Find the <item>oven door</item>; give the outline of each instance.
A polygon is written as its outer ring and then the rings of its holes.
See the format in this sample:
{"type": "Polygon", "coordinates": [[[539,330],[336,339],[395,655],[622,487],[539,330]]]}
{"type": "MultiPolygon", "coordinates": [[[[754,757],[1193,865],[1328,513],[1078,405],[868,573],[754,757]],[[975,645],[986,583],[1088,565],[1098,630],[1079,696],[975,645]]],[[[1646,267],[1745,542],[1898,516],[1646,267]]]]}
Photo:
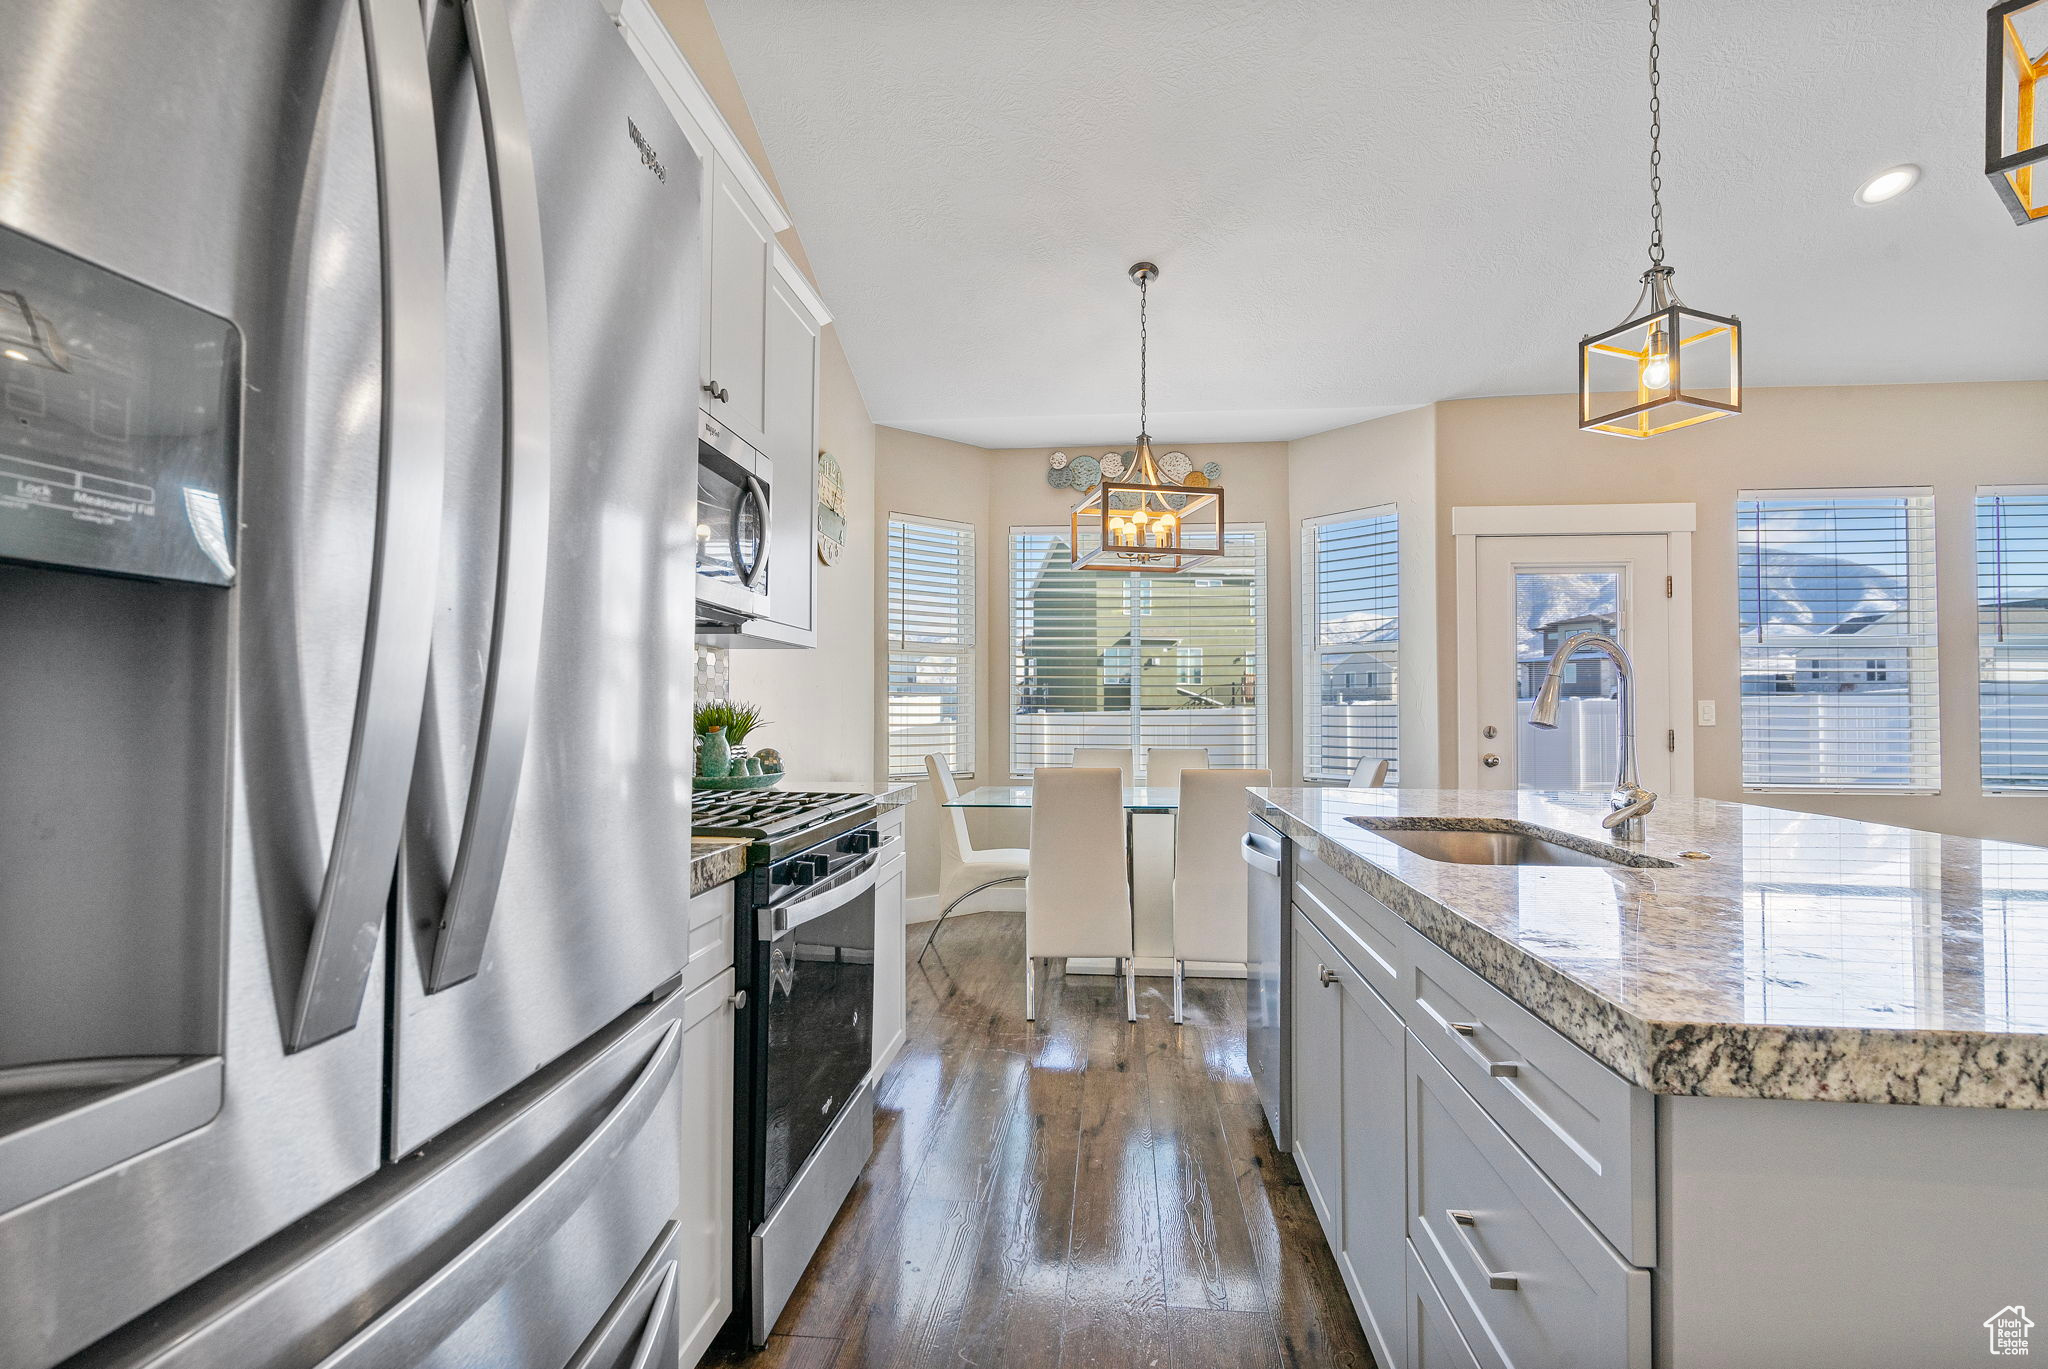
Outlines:
{"type": "Polygon", "coordinates": [[[764,1104],[762,1218],[772,1217],[806,1163],[865,1082],[871,1059],[871,1012],[874,988],[874,870],[871,866],[848,883],[773,909],[775,936],[756,942],[755,951],[763,960],[756,980],[765,998],[766,1047],[759,1074],[764,1104]]]}
{"type": "Polygon", "coordinates": [[[744,447],[728,453],[703,442],[699,450],[697,489],[696,565],[697,600],[751,617],[768,612],[769,490],[744,447]]]}

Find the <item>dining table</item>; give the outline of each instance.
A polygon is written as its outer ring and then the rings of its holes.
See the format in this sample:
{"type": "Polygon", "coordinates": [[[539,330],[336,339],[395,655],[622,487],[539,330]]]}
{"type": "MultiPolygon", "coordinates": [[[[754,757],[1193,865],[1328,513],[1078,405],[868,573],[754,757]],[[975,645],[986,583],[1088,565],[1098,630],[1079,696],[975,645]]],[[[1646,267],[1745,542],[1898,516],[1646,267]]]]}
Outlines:
{"type": "MultiPolygon", "coordinates": [[[[1174,818],[1179,806],[1179,787],[1126,786],[1122,795],[1126,827],[1127,873],[1132,893],[1133,941],[1137,974],[1171,976],[1173,963],[1172,890],[1174,851],[1174,818]]],[[[1031,785],[987,785],[968,790],[942,805],[951,808],[991,810],[1027,810],[1032,807],[1033,791],[1031,785]]],[[[1069,973],[1114,974],[1113,958],[1073,958],[1066,967],[1069,973]]],[[[1201,973],[1191,966],[1189,973],[1201,973]]]]}

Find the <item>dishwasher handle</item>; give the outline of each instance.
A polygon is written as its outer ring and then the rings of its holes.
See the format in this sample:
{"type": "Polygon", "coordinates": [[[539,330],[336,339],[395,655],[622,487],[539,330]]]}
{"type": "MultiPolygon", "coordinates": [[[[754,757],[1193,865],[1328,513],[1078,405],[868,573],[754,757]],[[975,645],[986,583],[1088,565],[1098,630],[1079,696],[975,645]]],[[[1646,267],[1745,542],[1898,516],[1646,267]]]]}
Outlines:
{"type": "Polygon", "coordinates": [[[1242,839],[1240,853],[1245,863],[1255,870],[1276,879],[1281,876],[1282,847],[1279,841],[1254,833],[1247,832],[1242,839]]]}

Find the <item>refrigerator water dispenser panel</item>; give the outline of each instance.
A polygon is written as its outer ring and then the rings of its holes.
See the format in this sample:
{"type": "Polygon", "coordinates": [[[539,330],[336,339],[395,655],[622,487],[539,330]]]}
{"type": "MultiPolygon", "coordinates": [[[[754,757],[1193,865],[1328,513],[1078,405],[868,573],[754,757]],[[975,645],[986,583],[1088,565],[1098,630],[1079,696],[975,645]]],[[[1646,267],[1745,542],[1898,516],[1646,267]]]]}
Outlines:
{"type": "Polygon", "coordinates": [[[239,335],[230,322],[0,226],[0,558],[44,566],[225,586],[235,580],[239,335]]]}

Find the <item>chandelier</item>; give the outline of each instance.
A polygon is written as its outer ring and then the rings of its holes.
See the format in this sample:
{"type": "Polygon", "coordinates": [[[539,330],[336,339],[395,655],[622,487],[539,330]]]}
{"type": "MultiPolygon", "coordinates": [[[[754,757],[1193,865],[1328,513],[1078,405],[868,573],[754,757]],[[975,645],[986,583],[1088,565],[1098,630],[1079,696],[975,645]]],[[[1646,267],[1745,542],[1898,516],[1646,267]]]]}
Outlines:
{"type": "Polygon", "coordinates": [[[1202,565],[1224,555],[1224,490],[1219,487],[1168,483],[1156,463],[1147,427],[1148,284],[1159,276],[1156,264],[1140,261],[1129,268],[1129,275],[1140,290],[1140,421],[1135,450],[1122,479],[1105,479],[1073,506],[1070,542],[1072,568],[1131,573],[1169,573],[1202,565]]]}
{"type": "Polygon", "coordinates": [[[1672,288],[1674,269],[1665,264],[1661,197],[1660,0],[1650,0],[1649,52],[1651,233],[1648,252],[1650,265],[1641,278],[1641,291],[1628,321],[1599,334],[1584,336],[1579,348],[1579,428],[1641,439],[1740,412],[1740,325],[1737,317],[1710,315],[1683,305],[1672,288]]]}
{"type": "Polygon", "coordinates": [[[2036,142],[2037,87],[2048,68],[2048,0],[2006,0],[1989,9],[1986,140],[1986,174],[2018,225],[2048,217],[2048,196],[2032,177],[2037,165],[2048,159],[2048,143],[2036,142]],[[2020,28],[2025,24],[2035,41],[2036,53],[2030,56],[2020,28]]]}

